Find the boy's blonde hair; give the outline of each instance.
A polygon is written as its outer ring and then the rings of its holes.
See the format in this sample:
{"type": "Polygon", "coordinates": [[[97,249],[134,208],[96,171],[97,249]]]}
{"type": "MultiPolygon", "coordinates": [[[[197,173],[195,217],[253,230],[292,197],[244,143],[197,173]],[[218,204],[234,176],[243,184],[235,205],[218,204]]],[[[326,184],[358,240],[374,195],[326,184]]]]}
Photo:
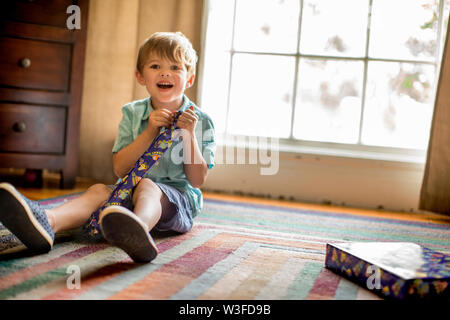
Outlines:
{"type": "Polygon", "coordinates": [[[189,75],[195,74],[195,69],[197,61],[197,55],[190,42],[181,32],[156,32],[149,37],[141,46],[139,50],[136,68],[141,74],[150,54],[155,54],[162,58],[166,58],[177,63],[183,63],[185,66],[189,75]]]}

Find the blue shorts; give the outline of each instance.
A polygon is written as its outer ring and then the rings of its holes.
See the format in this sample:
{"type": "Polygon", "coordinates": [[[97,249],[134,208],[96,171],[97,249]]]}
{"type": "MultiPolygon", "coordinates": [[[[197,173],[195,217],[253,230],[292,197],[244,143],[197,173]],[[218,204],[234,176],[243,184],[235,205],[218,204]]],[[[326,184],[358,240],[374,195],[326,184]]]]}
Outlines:
{"type": "MultiPolygon", "coordinates": [[[[167,197],[170,203],[173,204],[170,209],[175,211],[167,214],[174,216],[168,221],[160,221],[156,224],[152,230],[160,231],[161,232],[174,231],[180,233],[186,233],[192,228],[193,224],[193,219],[192,208],[189,200],[186,194],[175,188],[161,183],[155,183],[167,197]]],[[[134,208],[131,197],[123,203],[123,206],[133,211],[134,208]]],[[[110,186],[110,188],[114,189],[114,185],[110,186]]]]}
{"type": "Polygon", "coordinates": [[[186,194],[173,187],[160,183],[156,183],[163,193],[166,195],[168,199],[174,206],[171,207],[177,212],[173,212],[173,218],[166,222],[159,221],[155,226],[154,229],[158,231],[175,231],[181,233],[186,233],[192,228],[193,224],[193,217],[192,208],[189,200],[186,194]]]}

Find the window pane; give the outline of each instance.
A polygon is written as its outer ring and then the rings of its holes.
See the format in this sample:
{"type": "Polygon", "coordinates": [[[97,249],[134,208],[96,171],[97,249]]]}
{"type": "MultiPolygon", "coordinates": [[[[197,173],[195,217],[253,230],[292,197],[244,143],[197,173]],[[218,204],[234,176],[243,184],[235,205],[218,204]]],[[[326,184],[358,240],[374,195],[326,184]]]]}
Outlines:
{"type": "Polygon", "coordinates": [[[234,9],[234,5],[233,1],[213,0],[208,0],[208,15],[206,33],[207,49],[213,48],[215,50],[228,50],[231,48],[232,32],[233,21],[232,20],[234,9]]]}
{"type": "Polygon", "coordinates": [[[211,117],[214,123],[216,133],[220,133],[225,132],[228,96],[229,77],[230,53],[223,53],[212,54],[205,57],[205,68],[202,79],[201,98],[201,103],[200,107],[211,117]]]}
{"type": "Polygon", "coordinates": [[[302,19],[300,52],[304,54],[347,56],[365,56],[367,28],[367,24],[369,5],[367,0],[347,0],[343,1],[329,0],[304,0],[302,19]]]}
{"type": "Polygon", "coordinates": [[[434,93],[434,82],[435,68],[429,65],[387,62],[370,62],[368,68],[368,78],[362,136],[362,143],[373,145],[423,149],[427,147],[433,107],[434,93]]]}
{"type": "Polygon", "coordinates": [[[206,32],[206,46],[204,50],[204,61],[202,73],[203,74],[200,94],[201,98],[200,103],[200,107],[206,111],[213,120],[216,132],[220,133],[225,131],[225,124],[227,109],[230,57],[229,51],[231,47],[232,29],[232,19],[234,8],[233,1],[210,0],[208,5],[209,11],[206,32]]]}
{"type": "Polygon", "coordinates": [[[319,141],[350,143],[356,143],[358,138],[360,118],[363,71],[363,62],[358,61],[301,59],[299,66],[299,80],[294,127],[294,137],[299,139],[319,141]]]}
{"type": "Polygon", "coordinates": [[[228,126],[228,132],[232,134],[280,137],[289,137],[290,131],[293,86],[295,65],[295,58],[283,56],[240,54],[235,54],[233,59],[231,92],[230,99],[230,110],[228,126]]]}
{"type": "Polygon", "coordinates": [[[450,0],[445,0],[444,5],[442,24],[441,29],[441,48],[440,57],[442,57],[442,53],[444,49],[445,45],[446,34],[448,29],[448,25],[450,8],[450,0]]]}
{"type": "Polygon", "coordinates": [[[438,10],[439,4],[437,0],[373,0],[372,11],[369,56],[376,58],[411,59],[414,60],[434,60],[435,56],[438,20],[438,10]]]}
{"type": "Polygon", "coordinates": [[[299,0],[236,0],[236,14],[234,46],[236,50],[245,51],[293,53],[297,52],[297,39],[299,7],[299,0]]]}

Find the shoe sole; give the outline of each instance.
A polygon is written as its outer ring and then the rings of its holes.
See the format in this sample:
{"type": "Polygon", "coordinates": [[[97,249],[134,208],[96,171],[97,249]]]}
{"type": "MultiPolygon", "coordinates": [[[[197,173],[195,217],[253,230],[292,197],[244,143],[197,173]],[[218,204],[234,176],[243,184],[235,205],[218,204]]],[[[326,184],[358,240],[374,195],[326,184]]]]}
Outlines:
{"type": "Polygon", "coordinates": [[[125,208],[118,206],[110,206],[101,211],[99,222],[103,236],[109,243],[122,249],[136,262],[149,262],[156,258],[158,251],[157,247],[143,223],[139,221],[135,214],[125,208]]]}
{"type": "Polygon", "coordinates": [[[53,244],[53,240],[50,234],[47,232],[34,215],[31,209],[18,191],[11,185],[7,183],[0,183],[0,203],[2,207],[0,214],[0,222],[23,243],[30,250],[41,252],[47,252],[51,250],[53,244]]]}

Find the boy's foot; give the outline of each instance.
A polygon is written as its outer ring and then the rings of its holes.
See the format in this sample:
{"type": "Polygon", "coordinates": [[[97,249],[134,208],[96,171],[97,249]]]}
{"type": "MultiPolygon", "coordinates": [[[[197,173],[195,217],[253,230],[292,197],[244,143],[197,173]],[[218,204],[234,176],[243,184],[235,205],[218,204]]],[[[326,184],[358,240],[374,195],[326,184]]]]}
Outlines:
{"type": "Polygon", "coordinates": [[[99,222],[102,233],[105,239],[113,245],[118,247],[125,251],[135,262],[150,262],[157,256],[158,252],[157,247],[143,222],[131,211],[124,207],[118,206],[109,206],[100,213],[99,222]]]}
{"type": "Polygon", "coordinates": [[[52,247],[55,235],[48,221],[45,211],[38,202],[34,201],[28,199],[19,192],[10,183],[0,183],[0,222],[22,242],[25,246],[31,250],[39,252],[48,252],[52,247]]]}

